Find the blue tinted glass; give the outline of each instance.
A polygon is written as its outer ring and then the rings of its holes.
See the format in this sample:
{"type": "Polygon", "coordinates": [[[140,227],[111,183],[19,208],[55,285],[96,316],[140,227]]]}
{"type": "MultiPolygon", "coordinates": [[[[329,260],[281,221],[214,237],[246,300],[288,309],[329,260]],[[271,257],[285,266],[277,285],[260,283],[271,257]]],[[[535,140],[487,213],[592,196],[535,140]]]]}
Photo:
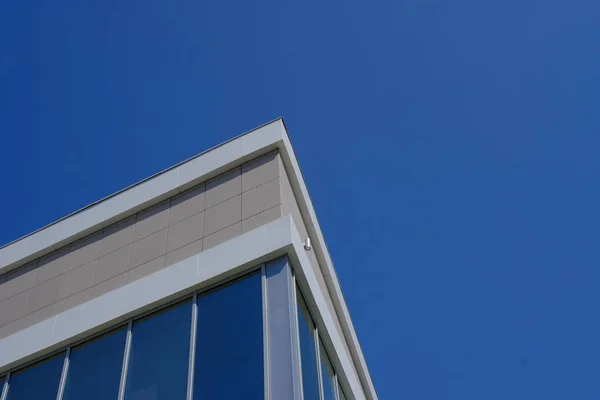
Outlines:
{"type": "Polygon", "coordinates": [[[36,364],[26,369],[12,374],[10,380],[7,400],[56,400],[57,395],[64,362],[64,353],[36,364]]]}
{"type": "Polygon", "coordinates": [[[323,386],[324,400],[336,400],[335,389],[335,384],[333,368],[322,343],[319,340],[320,346],[321,370],[323,386]]]}
{"type": "Polygon", "coordinates": [[[125,394],[125,400],[185,400],[187,388],[191,318],[191,301],[190,301],[159,313],[133,324],[131,350],[127,375],[125,394]]]}
{"type": "Polygon", "coordinates": [[[105,400],[117,400],[127,331],[125,328],[101,337],[72,349],[63,400],[105,400]]]}
{"type": "Polygon", "coordinates": [[[319,400],[318,370],[317,366],[316,351],[314,339],[314,332],[313,325],[304,301],[298,290],[298,309],[299,331],[299,337],[301,357],[302,377],[302,384],[304,396],[304,400],[319,400]]]}
{"type": "Polygon", "coordinates": [[[198,316],[194,388],[194,400],[208,400],[258,400],[264,398],[263,331],[261,276],[257,274],[218,290],[198,298],[198,316]]]}

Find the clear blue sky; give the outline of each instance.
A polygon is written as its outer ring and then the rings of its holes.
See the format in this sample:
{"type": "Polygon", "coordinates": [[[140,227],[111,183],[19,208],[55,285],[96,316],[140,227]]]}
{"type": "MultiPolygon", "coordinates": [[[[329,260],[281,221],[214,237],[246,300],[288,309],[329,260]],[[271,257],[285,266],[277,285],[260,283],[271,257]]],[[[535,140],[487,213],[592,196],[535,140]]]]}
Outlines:
{"type": "Polygon", "coordinates": [[[0,243],[8,242],[200,151],[281,115],[285,118],[335,264],[370,369],[381,399],[529,400],[534,399],[600,399],[600,113],[600,2],[591,0],[560,1],[403,0],[378,2],[138,0],[74,1],[53,2],[36,0],[0,2],[0,168],[2,181],[0,243]]]}

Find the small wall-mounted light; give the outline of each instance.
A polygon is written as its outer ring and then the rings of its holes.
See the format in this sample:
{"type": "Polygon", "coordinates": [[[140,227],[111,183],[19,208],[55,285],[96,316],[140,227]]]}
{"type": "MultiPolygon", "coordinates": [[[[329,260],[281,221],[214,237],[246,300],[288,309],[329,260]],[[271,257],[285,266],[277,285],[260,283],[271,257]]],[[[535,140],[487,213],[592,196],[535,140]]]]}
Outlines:
{"type": "Polygon", "coordinates": [[[310,251],[312,249],[311,244],[310,238],[308,237],[307,237],[304,242],[304,247],[306,251],[310,251]]]}

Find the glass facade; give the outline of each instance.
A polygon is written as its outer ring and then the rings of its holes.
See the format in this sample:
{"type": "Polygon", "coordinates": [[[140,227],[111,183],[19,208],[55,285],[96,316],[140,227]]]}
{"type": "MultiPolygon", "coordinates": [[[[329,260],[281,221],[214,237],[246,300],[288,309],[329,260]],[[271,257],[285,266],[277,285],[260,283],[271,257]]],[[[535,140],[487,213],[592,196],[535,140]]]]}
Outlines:
{"type": "MultiPolygon", "coordinates": [[[[273,281],[264,273],[254,273],[205,293],[199,293],[177,304],[160,310],[82,343],[74,345],[59,354],[0,377],[0,400],[193,400],[260,400],[265,398],[265,385],[270,384],[265,378],[265,340],[268,336],[285,343],[276,334],[264,332],[264,326],[295,326],[296,316],[298,330],[291,334],[285,330],[289,352],[296,354],[299,348],[298,357],[292,357],[292,364],[300,367],[293,375],[300,380],[304,400],[345,400],[330,358],[299,289],[288,291],[282,289],[287,283],[278,275],[273,275],[273,281]],[[284,303],[276,304],[267,317],[265,313],[263,279],[267,282],[277,282],[268,290],[277,301],[288,302],[288,313],[278,313],[278,307],[287,307],[284,303]],[[283,319],[277,315],[287,315],[283,319]]],[[[293,276],[289,269],[288,288],[293,288],[293,276]]]]}
{"type": "Polygon", "coordinates": [[[335,375],[331,363],[323,345],[319,339],[319,344],[320,348],[319,353],[321,361],[321,377],[323,389],[323,400],[336,400],[336,390],[335,375]]]}
{"type": "Polygon", "coordinates": [[[125,391],[125,400],[159,400],[186,399],[189,361],[192,303],[188,301],[133,323],[131,349],[125,391]]]}
{"type": "Polygon", "coordinates": [[[264,399],[264,372],[262,290],[261,274],[254,274],[246,279],[199,297],[198,302],[198,316],[195,361],[194,400],[212,399],[231,400],[237,399],[256,400],[264,399]]]}
{"type": "Polygon", "coordinates": [[[315,331],[313,323],[308,311],[306,304],[299,291],[297,291],[298,310],[300,357],[302,376],[302,384],[304,400],[319,400],[320,398],[317,355],[315,341],[315,331]]]}
{"type": "Polygon", "coordinates": [[[65,387],[62,400],[77,400],[81,399],[92,400],[117,399],[118,394],[127,332],[126,328],[121,328],[84,344],[73,348],[70,355],[70,360],[65,387]]]}
{"type": "Polygon", "coordinates": [[[7,400],[29,400],[33,399],[40,400],[56,400],[58,392],[64,361],[64,353],[40,362],[20,371],[13,373],[10,378],[7,396],[7,400]]]}
{"type": "Polygon", "coordinates": [[[330,359],[316,327],[311,317],[306,302],[297,287],[297,304],[298,326],[302,383],[304,400],[347,400],[339,384],[338,379],[330,359]],[[316,344],[318,340],[319,351],[317,353],[316,344]]]}

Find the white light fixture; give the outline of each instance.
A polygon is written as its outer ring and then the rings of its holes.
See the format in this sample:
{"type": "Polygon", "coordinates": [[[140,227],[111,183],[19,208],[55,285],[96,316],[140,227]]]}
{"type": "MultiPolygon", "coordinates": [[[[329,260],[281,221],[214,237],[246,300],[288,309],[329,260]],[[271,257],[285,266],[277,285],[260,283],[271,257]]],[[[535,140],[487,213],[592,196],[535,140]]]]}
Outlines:
{"type": "Polygon", "coordinates": [[[306,251],[310,251],[312,249],[311,244],[310,238],[308,237],[307,236],[304,242],[304,247],[306,251]]]}

